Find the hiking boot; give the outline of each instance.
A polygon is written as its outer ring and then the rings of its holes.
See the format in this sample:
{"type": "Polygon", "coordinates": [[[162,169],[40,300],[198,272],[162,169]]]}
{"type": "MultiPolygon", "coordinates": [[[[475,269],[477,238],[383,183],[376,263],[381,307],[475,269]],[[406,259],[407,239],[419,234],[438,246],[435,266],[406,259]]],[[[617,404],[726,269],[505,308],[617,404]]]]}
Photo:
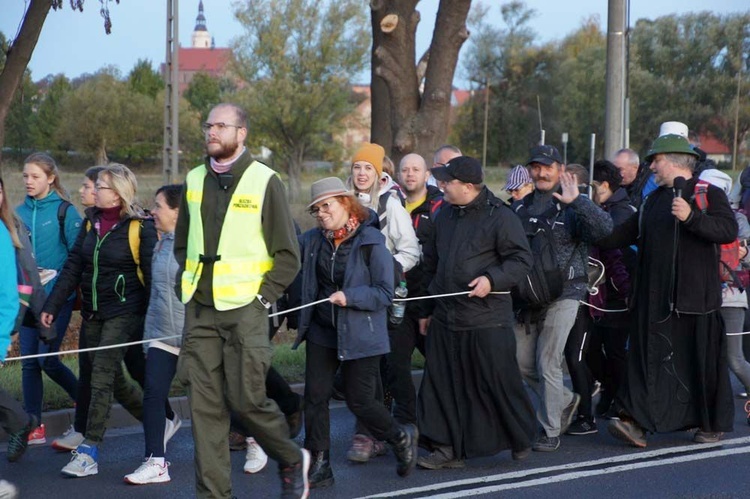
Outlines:
{"type": "Polygon", "coordinates": [[[693,440],[696,443],[716,443],[720,441],[722,436],[723,436],[723,432],[706,432],[699,429],[695,434],[693,440]]]}
{"type": "Polygon", "coordinates": [[[46,430],[44,424],[40,424],[40,425],[29,433],[28,440],[28,446],[37,445],[42,445],[46,443],[46,430]]]}
{"type": "Polygon", "coordinates": [[[511,456],[514,461],[520,461],[524,460],[530,456],[532,451],[531,447],[528,448],[520,450],[514,450],[511,452],[511,456]]]}
{"type": "Polygon", "coordinates": [[[140,485],[154,483],[163,483],[171,481],[168,470],[170,463],[165,461],[163,465],[159,464],[154,458],[150,457],[143,462],[134,472],[125,476],[123,480],[127,483],[135,485],[140,485]]]}
{"type": "Polygon", "coordinates": [[[611,420],[608,425],[608,430],[611,435],[618,439],[638,448],[645,448],[647,444],[645,431],[635,422],[627,419],[621,419],[617,420],[611,420]]]}
{"type": "Polygon", "coordinates": [[[574,435],[578,436],[583,435],[594,434],[598,432],[597,426],[593,418],[582,415],[579,415],[573,423],[568,429],[567,434],[570,435],[574,435]]]}
{"type": "Polygon", "coordinates": [[[289,434],[292,439],[296,438],[300,433],[302,429],[303,423],[304,402],[304,398],[298,395],[299,401],[299,407],[297,411],[291,414],[285,416],[289,429],[289,434]]]}
{"type": "Polygon", "coordinates": [[[456,469],[465,467],[465,462],[461,459],[456,459],[452,447],[448,446],[433,446],[433,450],[429,455],[417,458],[417,465],[421,468],[433,470],[446,469],[456,469]]]}
{"type": "Polygon", "coordinates": [[[84,442],[84,435],[76,431],[73,426],[70,426],[61,437],[54,440],[51,445],[52,448],[59,451],[70,451],[74,450],[84,442]]]}
{"type": "Polygon", "coordinates": [[[557,450],[560,446],[560,437],[549,437],[545,434],[542,434],[534,443],[532,447],[533,451],[542,452],[553,452],[557,450]]]}
{"type": "Polygon", "coordinates": [[[310,488],[321,488],[333,485],[334,481],[334,477],[330,463],[329,451],[311,451],[311,464],[308,475],[310,488]]]}
{"type": "Polygon", "coordinates": [[[246,449],[246,437],[242,434],[236,431],[229,431],[229,436],[228,438],[230,451],[240,451],[246,449]]]}
{"type": "Polygon", "coordinates": [[[167,444],[174,435],[180,428],[182,425],[182,421],[178,414],[174,413],[173,419],[166,419],[165,422],[164,445],[164,450],[166,451],[167,444]]]}
{"type": "Polygon", "coordinates": [[[306,499],[309,495],[309,486],[308,475],[310,467],[310,455],[309,451],[305,449],[301,449],[302,458],[301,461],[293,465],[285,467],[279,467],[279,473],[282,483],[282,499],[306,499]]]}
{"type": "Polygon", "coordinates": [[[415,466],[417,461],[418,445],[418,430],[416,426],[412,424],[405,424],[400,426],[399,436],[392,442],[390,442],[395,455],[397,459],[397,474],[402,477],[407,476],[412,471],[415,466]]]}
{"type": "Polygon", "coordinates": [[[361,463],[366,463],[371,458],[383,455],[388,451],[384,444],[384,443],[362,434],[355,434],[352,441],[352,446],[347,452],[347,458],[351,461],[361,463]]]}
{"type": "Polygon", "coordinates": [[[71,452],[73,456],[70,462],[60,471],[65,475],[73,477],[83,477],[98,474],[98,450],[97,446],[93,446],[82,444],[75,450],[71,452]]]}
{"type": "Polygon", "coordinates": [[[246,474],[253,474],[262,470],[266,465],[268,460],[268,456],[259,444],[251,436],[246,439],[247,450],[246,455],[246,460],[243,469],[246,474]]]}
{"type": "Polygon", "coordinates": [[[20,430],[16,432],[9,434],[8,439],[7,456],[8,462],[16,462],[23,456],[28,446],[28,441],[30,433],[36,428],[38,422],[35,416],[31,415],[30,414],[28,424],[20,430]]]}
{"type": "Polygon", "coordinates": [[[573,398],[569,405],[564,408],[561,415],[561,423],[560,434],[565,434],[573,421],[574,416],[578,407],[580,403],[581,397],[577,393],[573,393],[573,398]]]}

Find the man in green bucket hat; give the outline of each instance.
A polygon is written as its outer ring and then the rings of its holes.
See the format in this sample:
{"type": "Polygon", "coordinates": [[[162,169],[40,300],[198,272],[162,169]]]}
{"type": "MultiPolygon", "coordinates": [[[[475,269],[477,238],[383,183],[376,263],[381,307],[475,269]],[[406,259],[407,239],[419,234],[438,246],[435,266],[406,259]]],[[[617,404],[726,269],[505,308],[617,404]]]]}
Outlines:
{"type": "Polygon", "coordinates": [[[635,447],[647,447],[646,432],[665,432],[698,428],[692,439],[698,443],[714,443],[721,439],[723,432],[732,431],[734,415],[732,396],[728,373],[725,339],[720,313],[722,301],[718,246],[736,240],[738,230],[735,218],[723,191],[711,185],[700,184],[699,190],[704,188],[708,206],[697,207],[693,199],[698,181],[693,175],[698,156],[684,136],[668,134],[656,138],[646,156],[658,187],[645,200],[641,210],[600,243],[600,247],[618,248],[633,244],[638,246],[637,276],[629,303],[632,321],[625,382],[616,396],[615,405],[620,419],[610,421],[608,429],[613,436],[635,447]]]}

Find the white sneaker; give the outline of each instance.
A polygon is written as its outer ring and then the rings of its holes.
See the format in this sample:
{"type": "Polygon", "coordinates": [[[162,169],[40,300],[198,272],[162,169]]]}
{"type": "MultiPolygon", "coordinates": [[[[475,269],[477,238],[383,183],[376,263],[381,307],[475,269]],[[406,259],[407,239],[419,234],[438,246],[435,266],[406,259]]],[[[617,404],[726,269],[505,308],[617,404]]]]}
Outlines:
{"type": "Polygon", "coordinates": [[[18,497],[18,488],[11,483],[5,480],[0,480],[0,499],[14,499],[18,497]]]}
{"type": "Polygon", "coordinates": [[[182,422],[178,414],[176,412],[174,415],[174,420],[166,419],[165,425],[164,442],[164,449],[166,452],[166,447],[168,442],[180,428],[182,426],[182,422]]]}
{"type": "Polygon", "coordinates": [[[97,448],[86,445],[82,445],[76,450],[72,451],[73,456],[70,462],[60,471],[65,475],[76,477],[83,477],[98,474],[98,465],[97,461],[98,453],[97,448]]]}
{"type": "Polygon", "coordinates": [[[54,449],[61,451],[71,451],[77,449],[77,447],[83,443],[84,439],[84,435],[76,431],[72,425],[61,437],[54,440],[51,445],[54,449]]]}
{"type": "Polygon", "coordinates": [[[247,445],[246,460],[244,467],[244,472],[248,474],[256,473],[262,470],[266,465],[268,460],[268,456],[254,438],[248,437],[246,440],[247,445]]]}
{"type": "Polygon", "coordinates": [[[171,479],[168,472],[169,462],[165,462],[163,466],[159,464],[152,458],[148,458],[132,473],[125,476],[124,481],[128,483],[137,485],[155,483],[169,482],[171,479]]]}

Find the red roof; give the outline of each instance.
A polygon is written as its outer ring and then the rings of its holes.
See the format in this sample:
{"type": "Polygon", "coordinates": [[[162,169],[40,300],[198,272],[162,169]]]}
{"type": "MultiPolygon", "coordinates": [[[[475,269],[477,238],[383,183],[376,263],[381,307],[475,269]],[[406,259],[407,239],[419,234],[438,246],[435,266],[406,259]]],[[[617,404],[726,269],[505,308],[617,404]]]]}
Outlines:
{"type": "Polygon", "coordinates": [[[699,136],[700,142],[700,148],[707,154],[731,154],[730,148],[714,136],[711,134],[703,134],[699,136]]]}
{"type": "Polygon", "coordinates": [[[179,71],[203,71],[215,75],[219,75],[225,72],[231,54],[231,50],[227,48],[179,48],[179,71]]]}

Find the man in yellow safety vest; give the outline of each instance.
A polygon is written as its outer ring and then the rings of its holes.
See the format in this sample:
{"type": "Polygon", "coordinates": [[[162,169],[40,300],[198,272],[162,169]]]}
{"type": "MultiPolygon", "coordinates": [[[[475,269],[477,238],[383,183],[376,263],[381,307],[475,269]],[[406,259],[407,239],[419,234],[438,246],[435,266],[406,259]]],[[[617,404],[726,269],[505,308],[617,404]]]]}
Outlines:
{"type": "Polygon", "coordinates": [[[213,108],[203,126],[207,153],[206,162],[188,173],[175,234],[175,256],[183,269],[178,294],[186,305],[185,335],[177,375],[188,388],[195,445],[196,489],[198,497],[231,498],[230,463],[228,441],[231,412],[235,413],[247,431],[278,464],[282,481],[282,497],[308,497],[307,472],[310,455],[290,439],[287,424],[277,405],[266,397],[265,380],[271,361],[271,346],[268,334],[268,309],[294,279],[299,269],[299,249],[283,185],[273,170],[254,160],[244,144],[247,133],[247,114],[235,104],[222,103],[213,108]]]}

